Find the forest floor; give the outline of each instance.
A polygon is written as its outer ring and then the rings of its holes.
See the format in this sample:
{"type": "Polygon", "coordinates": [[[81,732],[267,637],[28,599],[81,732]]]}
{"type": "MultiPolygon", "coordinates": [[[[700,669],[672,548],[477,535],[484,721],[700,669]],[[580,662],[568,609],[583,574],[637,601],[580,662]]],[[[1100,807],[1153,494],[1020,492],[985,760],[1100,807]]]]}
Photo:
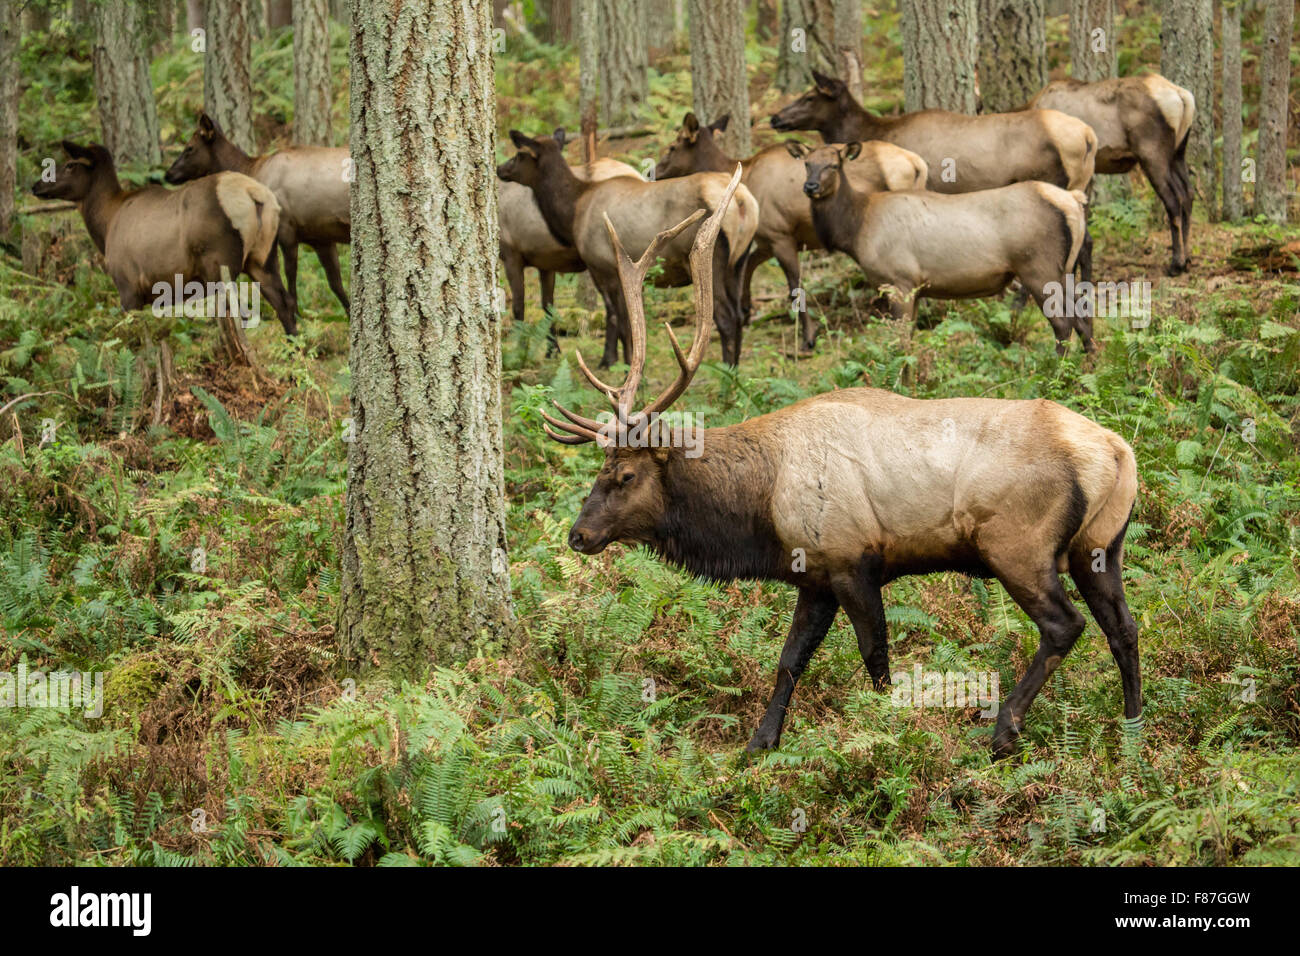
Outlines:
{"type": "MultiPolygon", "coordinates": [[[[1145,714],[1124,722],[1118,672],[1093,621],[1030,710],[1019,756],[990,761],[991,722],[974,707],[905,707],[870,689],[849,624],[841,616],[799,685],[780,750],[750,758],[742,750],[767,701],[795,595],[782,585],[704,583],[621,545],[591,559],[569,552],[564,538],[599,462],[599,451],[558,446],[541,433],[539,411],[552,396],[579,410],[601,407],[570,358],[599,353],[600,315],[579,305],[573,276],[557,282],[561,356],[548,357],[531,273],[527,323],[503,330],[510,558],[517,626],[507,638],[479,643],[471,660],[412,683],[348,679],[335,664],[348,382],[346,321],[311,256],[302,267],[303,350],[291,349],[275,322],[249,334],[274,384],[260,384],[215,362],[216,331],[202,321],[125,319],[75,217],[27,223],[57,240],[24,272],[16,249],[0,257],[0,365],[5,396],[51,390],[0,423],[0,667],[103,672],[103,716],[47,707],[0,711],[0,864],[137,863],[1201,864],[1300,863],[1300,455],[1300,286],[1293,257],[1250,258],[1300,237],[1299,229],[1210,223],[1198,207],[1187,275],[1165,278],[1169,236],[1148,185],[1133,179],[1132,196],[1092,209],[1098,281],[1151,280],[1155,314],[1146,328],[1100,319],[1098,354],[1056,357],[1042,314],[995,300],[930,306],[934,327],[906,331],[872,313],[859,272],[844,256],[804,255],[810,309],[826,326],[814,356],[797,355],[784,280],[773,262],[759,270],[754,291],[764,309],[747,331],[739,370],[707,362],[681,404],[709,426],[739,421],[825,390],[868,384],[922,397],[967,395],[1058,400],[1118,432],[1136,448],[1141,483],[1126,546],[1125,586],[1141,635],[1145,714]],[[153,344],[167,335],[179,384],[151,426],[153,344]]],[[[947,574],[900,580],[886,590],[893,670],[995,675],[1005,693],[1026,667],[1038,633],[998,584],[947,574]]],[[[567,53],[535,49],[500,71],[501,130],[572,123],[577,79],[567,53]]],[[[72,56],[43,90],[27,139],[45,149],[94,114],[83,66],[72,56]]],[[[651,109],[663,135],[621,144],[614,155],[639,165],[669,141],[690,98],[679,55],[653,76],[651,109]]],[[[179,50],[153,64],[168,144],[186,135],[202,88],[179,50]]],[[[690,329],[690,293],[648,289],[648,392],[675,371],[661,321],[690,329]]],[[[282,43],[258,46],[258,74],[271,89],[286,90],[282,43]]],[[[873,64],[873,88],[898,89],[897,55],[873,64]]],[[[1134,26],[1129,46],[1151,64],[1150,25],[1134,26]]],[[[753,94],[764,110],[779,100],[758,78],[753,94]]]]}

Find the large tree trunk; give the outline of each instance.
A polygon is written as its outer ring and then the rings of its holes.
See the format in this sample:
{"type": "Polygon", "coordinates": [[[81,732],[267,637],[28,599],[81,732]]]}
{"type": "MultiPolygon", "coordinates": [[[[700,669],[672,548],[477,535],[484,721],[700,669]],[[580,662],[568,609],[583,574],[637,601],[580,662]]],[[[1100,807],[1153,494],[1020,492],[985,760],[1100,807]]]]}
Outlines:
{"type": "Polygon", "coordinates": [[[854,99],[861,103],[863,96],[863,67],[862,46],[863,26],[861,0],[833,0],[833,32],[835,49],[836,73],[845,83],[854,99]]]}
{"type": "Polygon", "coordinates": [[[420,673],[429,663],[464,656],[478,637],[498,632],[511,615],[504,516],[499,321],[494,309],[497,236],[491,7],[476,0],[442,0],[397,4],[384,0],[354,0],[351,51],[351,152],[356,166],[352,195],[353,270],[350,354],[354,440],[350,442],[339,637],[345,659],[363,668],[379,665],[403,673],[420,673]]]}
{"type": "Polygon", "coordinates": [[[982,111],[986,113],[1003,112],[1021,109],[1047,82],[1047,67],[1044,0],[979,0],[979,82],[982,111]]]}
{"type": "Polygon", "coordinates": [[[1221,216],[1225,221],[1241,219],[1244,210],[1241,159],[1243,126],[1242,113],[1241,31],[1241,7],[1235,2],[1224,0],[1221,10],[1222,80],[1222,203],[1221,216]]]}
{"type": "Polygon", "coordinates": [[[729,112],[731,120],[721,142],[722,148],[733,156],[748,157],[751,151],[750,118],[745,65],[744,35],[745,11],[741,0],[690,0],[690,41],[692,85],[694,110],[703,122],[710,123],[729,112]]]}
{"type": "Polygon", "coordinates": [[[1117,76],[1117,54],[1115,40],[1114,0],[1071,0],[1069,15],[1072,77],[1083,82],[1094,82],[1117,76]]]}
{"type": "Polygon", "coordinates": [[[1189,90],[1195,98],[1195,116],[1186,150],[1187,163],[1197,197],[1209,207],[1214,205],[1213,128],[1213,114],[1214,66],[1212,0],[1164,0],[1162,7],[1161,36],[1161,73],[1171,81],[1189,90]]]}
{"type": "Polygon", "coordinates": [[[1268,0],[1265,16],[1261,57],[1261,81],[1258,144],[1259,156],[1255,194],[1255,213],[1264,215],[1276,223],[1286,223],[1288,185],[1286,155],[1290,74],[1289,56],[1294,25],[1294,0],[1268,0]]]}
{"type": "Polygon", "coordinates": [[[19,8],[16,3],[6,0],[0,6],[0,241],[6,240],[12,224],[17,167],[17,153],[19,73],[18,51],[21,37],[19,8]]]}
{"type": "Polygon", "coordinates": [[[776,83],[779,89],[786,92],[802,91],[813,84],[812,70],[836,76],[839,72],[834,41],[834,13],[833,0],[782,0],[776,83]]]}
{"type": "Polygon", "coordinates": [[[583,144],[583,161],[589,164],[595,160],[597,121],[597,112],[599,104],[599,59],[598,0],[577,0],[577,20],[576,27],[580,70],[579,85],[579,102],[580,122],[583,144]]]}
{"type": "Polygon", "coordinates": [[[647,27],[647,45],[650,50],[667,51],[674,49],[677,39],[675,31],[675,0],[642,0],[645,4],[645,12],[647,27]]]}
{"type": "Polygon", "coordinates": [[[777,0],[757,0],[756,17],[756,35],[761,41],[769,42],[778,36],[780,27],[780,14],[777,0]]]}
{"type": "Polygon", "coordinates": [[[905,109],[911,111],[935,108],[973,114],[977,107],[975,83],[978,48],[976,0],[900,0],[902,7],[902,24],[905,109]]]}
{"type": "Polygon", "coordinates": [[[648,96],[645,0],[598,0],[599,64],[601,121],[604,125],[612,126],[635,122],[639,119],[648,96]]]}
{"type": "Polygon", "coordinates": [[[198,29],[204,29],[205,25],[204,12],[204,0],[186,0],[186,31],[192,36],[194,31],[198,29]]]}
{"type": "Polygon", "coordinates": [[[92,59],[96,93],[104,143],[118,163],[133,162],[156,166],[161,163],[159,124],[144,46],[146,33],[138,0],[122,0],[116,3],[96,4],[94,8],[94,31],[92,59]]]}
{"type": "Polygon", "coordinates": [[[252,116],[251,53],[253,21],[263,11],[259,0],[206,0],[206,53],[204,59],[204,87],[205,109],[219,124],[228,138],[247,153],[256,153],[252,116]]]}
{"type": "Polygon", "coordinates": [[[293,21],[293,8],[297,0],[268,0],[267,9],[267,24],[269,29],[274,31],[291,25],[293,21]]]}
{"type": "Polygon", "coordinates": [[[294,139],[297,143],[312,145],[330,145],[331,82],[329,60],[328,0],[293,0],[294,112],[294,139]]]}

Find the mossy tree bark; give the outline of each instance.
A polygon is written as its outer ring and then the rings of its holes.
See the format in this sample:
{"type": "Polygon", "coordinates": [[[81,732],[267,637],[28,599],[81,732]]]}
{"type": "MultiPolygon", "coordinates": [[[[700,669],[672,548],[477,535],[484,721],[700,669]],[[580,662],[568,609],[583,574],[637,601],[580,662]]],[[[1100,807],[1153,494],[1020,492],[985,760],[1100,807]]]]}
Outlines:
{"type": "Polygon", "coordinates": [[[92,58],[96,94],[104,144],[118,163],[134,162],[156,166],[161,163],[159,124],[145,49],[146,28],[138,0],[121,0],[121,2],[96,4],[93,9],[94,32],[92,58]]]}
{"type": "Polygon", "coordinates": [[[1071,53],[1071,74],[1073,78],[1085,82],[1094,82],[1114,77],[1117,70],[1114,0],[1071,0],[1069,12],[1069,29],[1071,53]]]}
{"type": "Polygon", "coordinates": [[[329,62],[328,0],[293,0],[294,110],[294,139],[296,143],[312,145],[330,145],[331,80],[329,62]]]}
{"type": "Polygon", "coordinates": [[[649,94],[648,83],[645,0],[598,0],[599,72],[601,122],[608,127],[631,123],[640,119],[649,94]]]}
{"type": "Polygon", "coordinates": [[[1235,0],[1224,0],[1221,7],[1222,89],[1222,198],[1221,217],[1225,220],[1236,220],[1242,217],[1244,208],[1242,170],[1242,137],[1243,133],[1241,51],[1241,7],[1235,0]]]}
{"type": "Polygon", "coordinates": [[[976,0],[901,0],[904,68],[904,97],[906,110],[939,109],[972,114],[976,111],[976,67],[978,55],[976,0]]]}
{"type": "Polygon", "coordinates": [[[1020,109],[1047,83],[1047,68],[1044,0],[979,0],[979,82],[982,111],[986,113],[1002,112],[1020,109]]]}
{"type": "Polygon", "coordinates": [[[1258,144],[1259,154],[1255,195],[1255,213],[1264,215],[1275,223],[1286,223],[1288,185],[1286,153],[1290,75],[1290,52],[1294,27],[1294,0],[1269,0],[1265,13],[1261,62],[1261,81],[1258,144]]]}
{"type": "Polygon", "coordinates": [[[256,154],[252,114],[251,48],[254,18],[260,18],[263,12],[260,0],[207,0],[205,7],[206,31],[204,65],[204,91],[205,109],[218,123],[227,137],[247,153],[256,154]]]}
{"type": "Polygon", "coordinates": [[[498,633],[510,616],[503,488],[499,323],[495,292],[497,236],[491,7],[476,0],[445,0],[395,5],[383,0],[355,0],[352,10],[351,99],[353,306],[350,328],[351,414],[340,623],[340,649],[352,664],[418,675],[429,663],[465,656],[478,637],[498,633]]]}
{"type": "Polygon", "coordinates": [[[691,0],[689,25],[693,102],[694,110],[703,123],[711,123],[724,114],[730,114],[730,122],[721,139],[721,147],[732,156],[748,157],[751,152],[750,117],[744,46],[745,9],[741,0],[691,0]]]}
{"type": "Polygon", "coordinates": [[[813,85],[812,70],[838,77],[834,40],[834,13],[833,0],[783,0],[781,10],[776,81],[778,88],[786,92],[800,92],[813,85]]]}

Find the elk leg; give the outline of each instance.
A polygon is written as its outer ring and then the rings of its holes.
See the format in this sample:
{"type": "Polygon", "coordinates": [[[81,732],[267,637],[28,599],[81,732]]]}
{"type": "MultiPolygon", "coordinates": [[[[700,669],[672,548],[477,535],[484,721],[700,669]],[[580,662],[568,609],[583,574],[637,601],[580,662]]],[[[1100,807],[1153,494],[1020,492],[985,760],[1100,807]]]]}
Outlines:
{"type": "Polygon", "coordinates": [[[552,270],[538,269],[543,312],[548,322],[547,339],[547,357],[556,354],[559,350],[555,325],[556,316],[553,308],[555,279],[555,274],[552,270]]]}
{"type": "Polygon", "coordinates": [[[801,332],[800,349],[805,352],[813,352],[820,329],[819,324],[813,321],[808,314],[805,295],[801,286],[801,268],[798,256],[798,248],[792,237],[782,237],[780,241],[773,244],[773,253],[777,259],[787,281],[791,306],[798,299],[798,315],[801,332]]]}
{"type": "Polygon", "coordinates": [[[1171,237],[1171,263],[1167,270],[1169,275],[1176,275],[1186,270],[1185,250],[1182,239],[1182,213],[1177,191],[1172,182],[1174,172],[1167,166],[1161,166],[1143,161],[1141,165],[1166,210],[1170,225],[1171,237]]]}
{"type": "Polygon", "coordinates": [[[714,321],[720,336],[723,362],[734,367],[738,365],[740,351],[741,329],[739,306],[739,283],[728,262],[728,251],[724,236],[720,236],[713,253],[713,300],[714,321]]]}
{"type": "MultiPolygon", "coordinates": [[[[1022,275],[1018,276],[1024,288],[1028,290],[1051,325],[1056,339],[1056,348],[1058,356],[1065,356],[1069,339],[1075,328],[1078,317],[1072,317],[1064,313],[1073,311],[1072,307],[1063,307],[1058,315],[1051,314],[1059,310],[1053,308],[1049,310],[1047,297],[1044,290],[1049,285],[1054,283],[1065,289],[1065,274],[1056,274],[1046,281],[1040,276],[1022,275]]],[[[1091,349],[1091,317],[1087,318],[1087,336],[1080,330],[1080,336],[1084,341],[1085,348],[1091,349]]]]}
{"type": "Polygon", "coordinates": [[[1181,221],[1180,240],[1180,251],[1184,269],[1188,266],[1187,240],[1190,232],[1190,217],[1194,199],[1190,183],[1190,174],[1186,162],[1185,153],[1179,152],[1174,165],[1175,172],[1181,182],[1183,194],[1180,211],[1181,221]]]}
{"type": "Polygon", "coordinates": [[[350,313],[350,301],[342,281],[340,263],[338,255],[337,245],[333,243],[321,243],[312,246],[326,274],[328,285],[345,310],[345,314],[350,313]]]}
{"type": "Polygon", "coordinates": [[[880,582],[879,557],[869,556],[863,560],[855,573],[832,580],[832,588],[839,603],[849,617],[856,634],[859,650],[875,690],[882,690],[890,684],[888,653],[888,634],[880,582]]]}
{"type": "Polygon", "coordinates": [[[247,272],[252,279],[259,283],[260,289],[272,306],[284,329],[286,335],[291,337],[299,334],[293,310],[290,306],[290,298],[280,279],[277,258],[277,247],[273,243],[270,255],[265,264],[259,265],[251,261],[247,264],[247,272]]]}
{"type": "Polygon", "coordinates": [[[294,314],[298,314],[297,284],[298,262],[298,245],[296,241],[280,240],[279,244],[283,250],[285,277],[285,290],[289,307],[294,314]]]}
{"type": "Polygon", "coordinates": [[[619,307],[622,301],[621,292],[615,279],[612,289],[608,277],[598,277],[593,273],[592,278],[604,302],[605,310],[604,352],[599,367],[608,368],[618,362],[618,346],[620,339],[620,314],[619,307]]]}
{"type": "Polygon", "coordinates": [[[838,603],[833,593],[801,587],[788,636],[782,651],[773,695],[762,720],[746,748],[750,752],[774,748],[779,745],[784,719],[797,681],[805,669],[809,660],[826,635],[838,609],[838,603]]]}
{"type": "Polygon", "coordinates": [[[1069,563],[1071,576],[1104,634],[1121,674],[1126,718],[1133,719],[1140,715],[1142,709],[1138,630],[1126,602],[1122,580],[1122,547],[1125,531],[1121,531],[1105,551],[1102,570],[1094,570],[1102,556],[1089,553],[1071,553],[1069,563]]]}
{"type": "Polygon", "coordinates": [[[741,317],[742,325],[749,325],[753,317],[753,310],[751,292],[752,278],[758,267],[772,257],[773,251],[770,244],[755,239],[755,243],[745,264],[745,269],[743,278],[741,306],[741,317]]]}
{"type": "Polygon", "coordinates": [[[507,283],[510,293],[512,318],[515,324],[520,325],[525,321],[525,280],[524,271],[525,265],[522,255],[515,249],[502,249],[500,255],[501,260],[505,271],[507,283]]]}

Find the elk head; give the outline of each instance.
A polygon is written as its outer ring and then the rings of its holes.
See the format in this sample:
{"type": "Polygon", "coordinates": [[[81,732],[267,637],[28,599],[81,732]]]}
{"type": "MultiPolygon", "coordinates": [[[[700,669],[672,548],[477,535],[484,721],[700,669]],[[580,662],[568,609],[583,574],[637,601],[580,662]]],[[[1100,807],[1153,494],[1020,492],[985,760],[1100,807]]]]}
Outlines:
{"type": "Polygon", "coordinates": [[[83,147],[66,140],[60,144],[70,159],[56,171],[54,181],[48,182],[41,180],[33,184],[31,192],[36,196],[45,199],[58,199],[76,202],[83,202],[91,192],[98,178],[105,176],[111,177],[116,187],[116,173],[112,157],[106,148],[98,144],[83,147]]]}
{"type": "Polygon", "coordinates": [[[805,159],[806,176],[803,191],[811,199],[826,199],[833,195],[839,184],[843,163],[857,158],[861,149],[860,143],[853,142],[843,146],[825,145],[809,151],[807,147],[797,143],[788,143],[787,148],[793,157],[805,159]]]}
{"type": "Polygon", "coordinates": [[[535,138],[529,137],[518,130],[510,130],[509,135],[517,150],[516,155],[497,167],[497,175],[501,180],[519,183],[534,189],[543,179],[545,166],[554,160],[564,163],[562,151],[567,138],[564,128],[560,127],[549,137],[544,136],[535,138]]]}
{"type": "Polygon", "coordinates": [[[167,183],[175,185],[215,173],[222,170],[216,154],[217,144],[225,138],[218,124],[204,111],[199,117],[198,126],[181,153],[165,173],[164,178],[167,183]]]}
{"type": "Polygon", "coordinates": [[[820,73],[814,70],[813,74],[815,86],[771,117],[771,126],[778,131],[817,130],[831,125],[842,111],[841,97],[851,98],[844,83],[840,80],[820,73]]]}
{"type": "Polygon", "coordinates": [[[729,167],[730,163],[715,144],[714,134],[725,131],[729,123],[730,114],[725,114],[713,123],[703,127],[694,113],[689,111],[685,117],[677,136],[655,168],[654,178],[658,180],[679,177],[705,171],[717,171],[729,167]]]}
{"type": "Polygon", "coordinates": [[[706,215],[702,208],[676,226],[658,234],[635,263],[623,247],[607,214],[605,222],[615,253],[630,326],[631,346],[628,375],[618,388],[603,382],[590,370],[579,352],[574,351],[577,364],[588,381],[612,403],[613,415],[603,422],[583,417],[553,402],[566,421],[543,414],[545,431],[553,440],[572,445],[594,442],[606,451],[606,459],[568,537],[569,547],[584,554],[598,554],[613,540],[647,544],[665,517],[669,505],[664,471],[674,450],[666,447],[647,447],[643,437],[667,408],[685,391],[700,364],[709,341],[712,322],[712,257],[722,221],[743,172],[738,165],[725,193],[712,215],[698,228],[689,257],[695,308],[695,329],[689,352],[684,352],[670,325],[664,323],[680,369],[673,383],[640,411],[632,411],[646,361],[646,328],[642,287],[647,271],[656,261],[660,248],[706,215]]]}

